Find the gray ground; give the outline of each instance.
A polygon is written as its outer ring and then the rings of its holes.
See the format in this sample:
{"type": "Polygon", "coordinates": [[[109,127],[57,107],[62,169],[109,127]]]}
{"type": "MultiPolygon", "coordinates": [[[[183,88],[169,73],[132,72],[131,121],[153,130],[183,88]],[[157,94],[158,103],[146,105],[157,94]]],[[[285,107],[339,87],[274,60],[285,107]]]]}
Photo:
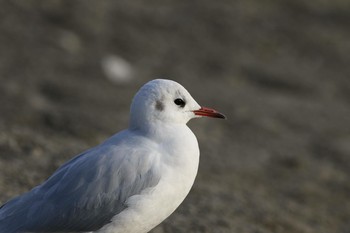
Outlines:
{"type": "Polygon", "coordinates": [[[196,182],[188,198],[174,214],[151,232],[156,233],[195,232],[214,232],[261,233],[270,232],[307,233],[350,232],[350,41],[350,2],[346,0],[304,0],[176,1],[172,0],[144,1],[105,1],[13,0],[0,3],[0,203],[33,187],[44,180],[62,163],[76,154],[94,145],[127,126],[129,106],[132,97],[142,84],[153,78],[166,77],[182,83],[202,105],[214,107],[227,115],[228,120],[201,119],[190,122],[190,126],[197,135],[201,149],[201,164],[196,182]],[[134,69],[133,80],[123,84],[114,83],[107,79],[101,68],[101,59],[113,53],[129,61],[134,69]]]}

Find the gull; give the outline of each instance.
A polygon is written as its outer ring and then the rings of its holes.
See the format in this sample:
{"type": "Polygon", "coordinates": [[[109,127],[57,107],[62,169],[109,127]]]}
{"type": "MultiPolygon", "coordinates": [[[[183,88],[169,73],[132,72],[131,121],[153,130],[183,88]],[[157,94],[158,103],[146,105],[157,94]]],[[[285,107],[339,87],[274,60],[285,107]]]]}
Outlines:
{"type": "Polygon", "coordinates": [[[211,108],[202,107],[196,102],[185,88],[175,81],[162,79],[155,79],[142,86],[133,99],[130,110],[129,128],[114,135],[99,145],[81,153],[61,166],[44,182],[30,191],[12,199],[0,207],[0,233],[36,232],[86,232],[109,233],[144,233],[149,231],[166,219],[178,207],[188,194],[194,182],[197,173],[200,153],[196,137],[186,124],[190,119],[201,117],[225,118],[224,115],[211,108]]]}

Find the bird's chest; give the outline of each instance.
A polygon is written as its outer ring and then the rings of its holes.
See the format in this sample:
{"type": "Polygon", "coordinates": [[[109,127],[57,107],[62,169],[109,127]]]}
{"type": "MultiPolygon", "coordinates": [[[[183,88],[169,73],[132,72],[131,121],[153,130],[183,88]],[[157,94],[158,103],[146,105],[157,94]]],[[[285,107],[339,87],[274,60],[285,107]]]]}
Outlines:
{"type": "Polygon", "coordinates": [[[149,231],[160,223],[170,215],[178,207],[188,194],[192,186],[197,173],[199,160],[199,152],[197,140],[191,131],[185,130],[182,137],[178,140],[175,138],[168,137],[169,140],[163,140],[164,145],[160,144],[158,149],[161,155],[157,168],[161,175],[160,181],[156,186],[143,190],[140,194],[132,196],[126,201],[127,208],[112,219],[112,222],[102,228],[97,232],[104,233],[144,233],[149,231]]]}
{"type": "Polygon", "coordinates": [[[158,184],[154,187],[145,189],[139,195],[135,195],[129,198],[127,201],[128,208],[113,218],[111,223],[101,229],[99,232],[108,233],[117,233],[121,232],[126,233],[141,233],[148,232],[175,211],[188,194],[192,186],[197,173],[199,158],[199,152],[197,144],[193,148],[187,147],[187,151],[180,150],[174,151],[177,155],[176,158],[172,158],[170,153],[168,154],[169,158],[163,158],[163,159],[159,168],[162,175],[158,184]]]}

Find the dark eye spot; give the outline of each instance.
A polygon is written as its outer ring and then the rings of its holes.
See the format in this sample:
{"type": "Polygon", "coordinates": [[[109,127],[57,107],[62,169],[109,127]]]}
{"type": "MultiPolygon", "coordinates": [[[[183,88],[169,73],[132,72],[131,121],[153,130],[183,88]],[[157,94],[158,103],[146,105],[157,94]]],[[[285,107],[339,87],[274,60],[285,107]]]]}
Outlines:
{"type": "Polygon", "coordinates": [[[164,106],[162,102],[158,100],[157,102],[156,100],[156,105],[155,106],[158,111],[163,111],[164,110],[164,106]]]}
{"type": "Polygon", "coordinates": [[[178,98],[174,100],[174,103],[179,106],[183,108],[185,105],[186,104],[184,100],[180,98],[178,98]]]}

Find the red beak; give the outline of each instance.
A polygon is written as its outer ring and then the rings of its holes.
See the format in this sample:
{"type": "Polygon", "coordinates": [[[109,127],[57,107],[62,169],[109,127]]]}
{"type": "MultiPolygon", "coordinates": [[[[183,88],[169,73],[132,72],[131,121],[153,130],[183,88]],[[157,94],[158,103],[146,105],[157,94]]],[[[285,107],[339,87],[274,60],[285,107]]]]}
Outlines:
{"type": "Polygon", "coordinates": [[[199,110],[195,110],[193,111],[195,115],[216,118],[226,119],[225,115],[224,115],[221,113],[213,109],[205,107],[201,107],[199,110]]]}

